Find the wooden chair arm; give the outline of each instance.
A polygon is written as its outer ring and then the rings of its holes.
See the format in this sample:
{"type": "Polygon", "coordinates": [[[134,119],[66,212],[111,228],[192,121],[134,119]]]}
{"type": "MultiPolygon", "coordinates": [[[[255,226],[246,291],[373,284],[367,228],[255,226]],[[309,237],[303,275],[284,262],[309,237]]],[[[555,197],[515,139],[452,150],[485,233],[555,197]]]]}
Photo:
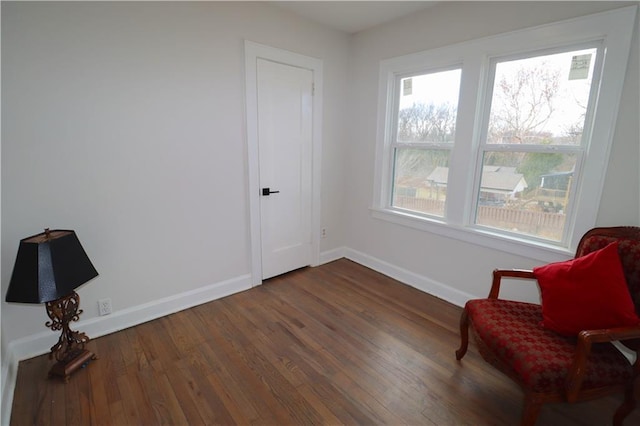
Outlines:
{"type": "Polygon", "coordinates": [[[535,281],[535,276],[531,270],[523,270],[515,269],[509,270],[501,269],[497,269],[493,271],[493,279],[491,289],[488,298],[497,299],[499,294],[501,279],[504,277],[508,278],[529,279],[534,279],[535,281]]]}
{"type": "Polygon", "coordinates": [[[625,327],[595,330],[584,330],[579,333],[573,362],[565,383],[566,394],[568,402],[576,402],[584,377],[588,357],[593,343],[600,343],[617,341],[621,341],[640,338],[640,326],[634,326],[632,327],[625,327]]]}
{"type": "Polygon", "coordinates": [[[628,327],[624,327],[596,330],[588,330],[582,331],[579,335],[579,339],[582,338],[586,340],[590,340],[592,343],[596,343],[617,341],[621,341],[640,338],[640,326],[632,326],[628,327]]]}

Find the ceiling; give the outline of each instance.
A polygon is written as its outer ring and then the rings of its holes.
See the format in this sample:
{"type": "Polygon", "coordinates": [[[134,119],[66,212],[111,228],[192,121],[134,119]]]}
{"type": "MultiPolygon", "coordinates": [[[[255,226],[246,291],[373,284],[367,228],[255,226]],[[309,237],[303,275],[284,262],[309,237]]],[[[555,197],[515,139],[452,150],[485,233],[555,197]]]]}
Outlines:
{"type": "Polygon", "coordinates": [[[438,2],[432,1],[275,1],[271,3],[279,7],[324,25],[352,34],[432,6],[438,2]]]}

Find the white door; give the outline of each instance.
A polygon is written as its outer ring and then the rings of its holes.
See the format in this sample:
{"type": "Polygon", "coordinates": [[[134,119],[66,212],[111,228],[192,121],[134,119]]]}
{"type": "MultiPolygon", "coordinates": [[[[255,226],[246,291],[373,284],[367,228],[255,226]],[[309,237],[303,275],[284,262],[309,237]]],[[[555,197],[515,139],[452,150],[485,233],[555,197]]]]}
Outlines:
{"type": "Polygon", "coordinates": [[[266,279],[311,264],[312,234],[311,230],[312,156],[312,109],[313,71],[258,58],[257,63],[257,104],[260,198],[260,215],[262,267],[262,278],[266,279]]]}

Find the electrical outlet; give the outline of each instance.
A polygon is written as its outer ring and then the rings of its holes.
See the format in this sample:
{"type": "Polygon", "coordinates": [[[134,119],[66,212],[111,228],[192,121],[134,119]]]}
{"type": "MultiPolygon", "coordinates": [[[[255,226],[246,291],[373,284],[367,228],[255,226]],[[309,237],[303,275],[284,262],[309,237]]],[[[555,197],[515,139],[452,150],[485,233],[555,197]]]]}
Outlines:
{"type": "Polygon", "coordinates": [[[108,315],[112,313],[112,306],[111,299],[109,298],[105,298],[103,299],[99,299],[98,302],[99,315],[101,316],[108,315]]]}
{"type": "Polygon", "coordinates": [[[322,228],[321,231],[321,238],[326,238],[327,236],[327,232],[326,228],[322,228]]]}

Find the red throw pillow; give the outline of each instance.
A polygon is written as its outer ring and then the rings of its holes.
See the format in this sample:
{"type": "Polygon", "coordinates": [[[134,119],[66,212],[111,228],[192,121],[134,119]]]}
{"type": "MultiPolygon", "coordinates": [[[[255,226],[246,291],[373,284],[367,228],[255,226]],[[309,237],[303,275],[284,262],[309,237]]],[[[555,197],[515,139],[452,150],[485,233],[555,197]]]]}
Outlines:
{"type": "Polygon", "coordinates": [[[618,253],[618,243],[614,242],[604,248],[572,260],[545,265],[533,269],[541,290],[543,326],[564,335],[577,335],[580,331],[639,325],[640,321],[630,295],[618,253]]]}

